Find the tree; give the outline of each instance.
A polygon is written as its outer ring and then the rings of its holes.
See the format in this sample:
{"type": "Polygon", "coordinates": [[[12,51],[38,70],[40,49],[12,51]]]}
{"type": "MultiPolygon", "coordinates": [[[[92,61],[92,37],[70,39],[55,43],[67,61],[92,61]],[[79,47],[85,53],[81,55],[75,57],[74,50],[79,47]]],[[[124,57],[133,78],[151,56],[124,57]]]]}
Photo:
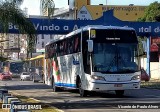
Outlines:
{"type": "MultiPolygon", "coordinates": [[[[160,22],[160,3],[158,3],[157,1],[152,3],[145,9],[144,16],[138,19],[138,21],[143,22],[160,22]]],[[[142,41],[146,41],[147,40],[146,37],[139,37],[139,51],[140,55],[141,55],[145,54],[142,52],[144,52],[143,48],[142,41]]]]}
{"type": "MultiPolygon", "coordinates": [[[[22,4],[24,0],[6,0],[6,1],[16,4],[14,5],[18,5],[18,6],[22,4]]],[[[1,0],[1,1],[2,1],[3,0],[1,0]]]]}
{"type": "Polygon", "coordinates": [[[158,3],[157,1],[152,3],[146,8],[144,16],[145,17],[139,18],[139,21],[153,22],[160,22],[160,3],[158,3]]]}
{"type": "Polygon", "coordinates": [[[9,28],[9,24],[11,23],[15,25],[19,28],[19,33],[22,34],[27,34],[29,38],[28,39],[28,51],[31,52],[32,52],[33,46],[36,40],[36,36],[35,35],[36,31],[34,26],[32,22],[28,19],[26,17],[22,10],[21,10],[19,6],[23,1],[24,0],[0,0],[0,27],[1,25],[0,30],[4,33],[8,33],[9,28]]]}

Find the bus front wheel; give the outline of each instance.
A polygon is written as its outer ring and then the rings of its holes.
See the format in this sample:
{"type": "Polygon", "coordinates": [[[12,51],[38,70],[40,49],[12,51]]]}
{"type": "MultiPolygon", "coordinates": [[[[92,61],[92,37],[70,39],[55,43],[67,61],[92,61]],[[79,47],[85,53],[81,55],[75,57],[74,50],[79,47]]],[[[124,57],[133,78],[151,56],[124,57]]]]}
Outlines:
{"type": "Polygon", "coordinates": [[[80,80],[79,83],[79,92],[81,97],[86,97],[87,95],[87,91],[82,88],[82,84],[80,80]]]}
{"type": "Polygon", "coordinates": [[[117,96],[123,96],[124,94],[124,90],[117,90],[115,91],[117,96]]]}

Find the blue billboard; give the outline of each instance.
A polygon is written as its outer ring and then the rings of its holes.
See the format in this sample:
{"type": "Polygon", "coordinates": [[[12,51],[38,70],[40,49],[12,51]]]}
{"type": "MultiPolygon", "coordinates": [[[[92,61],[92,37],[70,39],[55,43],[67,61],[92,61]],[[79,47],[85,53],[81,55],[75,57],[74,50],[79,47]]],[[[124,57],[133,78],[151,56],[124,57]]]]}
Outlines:
{"type": "MultiPolygon", "coordinates": [[[[113,16],[113,10],[109,10],[111,11],[105,11],[102,17],[96,20],[71,20],[57,19],[39,18],[28,18],[31,20],[35,27],[37,35],[38,34],[66,34],[78,28],[88,25],[104,25],[109,26],[107,25],[116,26],[125,26],[132,27],[137,31],[137,35],[142,36],[150,36],[154,37],[160,36],[160,23],[158,22],[136,22],[122,21],[113,16]]],[[[12,24],[10,24],[9,27],[9,33],[19,33],[16,26],[12,24]]]]}

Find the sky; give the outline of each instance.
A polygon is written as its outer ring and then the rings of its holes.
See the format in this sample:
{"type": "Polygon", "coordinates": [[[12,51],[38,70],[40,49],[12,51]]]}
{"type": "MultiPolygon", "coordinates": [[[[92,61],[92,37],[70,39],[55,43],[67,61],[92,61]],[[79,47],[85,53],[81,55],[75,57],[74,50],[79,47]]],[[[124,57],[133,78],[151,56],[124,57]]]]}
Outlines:
{"type": "MultiPolygon", "coordinates": [[[[153,2],[156,1],[158,1],[160,4],[160,0],[91,0],[91,4],[94,5],[102,4],[107,5],[105,4],[110,5],[127,5],[131,4],[138,5],[148,5],[153,2]]],[[[24,0],[23,5],[22,3],[21,9],[28,8],[28,14],[31,15],[40,15],[40,0],[24,0]]],[[[55,7],[58,8],[64,7],[68,6],[68,0],[54,0],[55,4],[55,7]]]]}

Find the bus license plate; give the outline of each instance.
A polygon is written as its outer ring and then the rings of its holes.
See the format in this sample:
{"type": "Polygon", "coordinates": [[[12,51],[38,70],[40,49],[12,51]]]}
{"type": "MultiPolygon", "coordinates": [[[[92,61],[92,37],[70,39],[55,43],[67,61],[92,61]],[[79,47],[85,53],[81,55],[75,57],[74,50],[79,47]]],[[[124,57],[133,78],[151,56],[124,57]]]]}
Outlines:
{"type": "Polygon", "coordinates": [[[122,84],[114,84],[114,87],[122,87],[122,84]]]}

